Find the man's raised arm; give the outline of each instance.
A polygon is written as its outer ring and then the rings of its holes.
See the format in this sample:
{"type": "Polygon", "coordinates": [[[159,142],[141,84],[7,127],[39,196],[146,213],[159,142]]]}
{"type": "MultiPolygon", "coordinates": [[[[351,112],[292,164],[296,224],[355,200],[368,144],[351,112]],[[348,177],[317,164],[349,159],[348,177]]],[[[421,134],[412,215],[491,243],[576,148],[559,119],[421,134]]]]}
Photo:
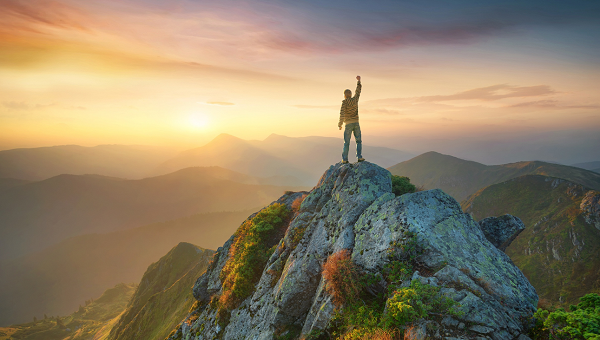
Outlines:
{"type": "Polygon", "coordinates": [[[362,86],[361,83],[361,77],[359,76],[356,77],[357,81],[357,86],[355,92],[355,94],[354,98],[358,101],[358,100],[360,96],[362,86]]]}

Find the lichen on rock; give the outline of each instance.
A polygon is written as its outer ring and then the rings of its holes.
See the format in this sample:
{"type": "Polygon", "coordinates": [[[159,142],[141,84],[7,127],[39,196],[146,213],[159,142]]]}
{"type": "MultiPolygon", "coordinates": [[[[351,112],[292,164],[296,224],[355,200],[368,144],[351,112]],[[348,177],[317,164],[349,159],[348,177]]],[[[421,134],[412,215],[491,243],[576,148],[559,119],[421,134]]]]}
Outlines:
{"type": "Polygon", "coordinates": [[[534,313],[538,298],[534,289],[521,272],[504,253],[488,241],[478,224],[467,214],[463,213],[458,203],[451,197],[439,189],[395,196],[391,189],[391,174],[386,170],[367,161],[355,164],[336,164],[327,169],[316,186],[308,193],[287,193],[276,202],[290,207],[297,197],[306,196],[264,268],[253,293],[233,309],[220,313],[215,301],[224,289],[218,276],[230,257],[229,251],[235,235],[218,250],[209,269],[200,277],[193,288],[195,298],[201,302],[192,319],[184,320],[175,334],[184,339],[271,339],[283,330],[296,329],[303,335],[328,329],[336,308],[327,292],[322,267],[328,256],[341,250],[349,249],[354,264],[365,274],[378,274],[394,259],[390,253],[399,258],[406,256],[408,242],[417,242],[419,250],[415,260],[419,265],[419,270],[408,275],[404,284],[408,286],[415,280],[438,287],[439,293],[456,301],[462,313],[444,322],[426,321],[435,324],[436,332],[446,329],[466,337],[487,336],[493,339],[514,339],[526,331],[527,325],[524,321],[534,313]]]}

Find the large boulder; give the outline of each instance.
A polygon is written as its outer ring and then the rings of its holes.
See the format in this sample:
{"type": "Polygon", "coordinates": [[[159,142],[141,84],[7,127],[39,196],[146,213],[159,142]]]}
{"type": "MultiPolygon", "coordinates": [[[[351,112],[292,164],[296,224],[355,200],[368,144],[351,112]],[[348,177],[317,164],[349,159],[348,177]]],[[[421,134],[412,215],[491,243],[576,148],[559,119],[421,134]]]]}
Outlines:
{"type": "Polygon", "coordinates": [[[488,217],[479,221],[479,225],[487,240],[489,241],[500,250],[505,251],[506,249],[519,234],[525,229],[525,225],[518,217],[507,214],[499,217],[488,217]]]}
{"type": "MultiPolygon", "coordinates": [[[[477,223],[467,214],[463,213],[458,203],[451,197],[440,190],[425,191],[396,197],[391,191],[391,174],[386,170],[367,161],[355,164],[337,164],[330,167],[304,199],[273,254],[264,268],[253,293],[228,315],[227,322],[222,322],[210,300],[222,293],[223,286],[218,276],[229,258],[229,250],[235,235],[220,248],[207,272],[200,277],[193,288],[199,306],[176,330],[169,339],[273,339],[275,333],[293,326],[303,334],[326,329],[334,313],[333,301],[325,289],[326,283],[321,274],[322,267],[328,256],[340,250],[348,249],[352,254],[352,261],[365,273],[379,273],[392,258],[388,257],[390,249],[405,243],[408,234],[415,239],[421,250],[417,259],[421,267],[409,276],[405,284],[415,280],[440,287],[440,293],[458,302],[462,313],[439,324],[438,331],[451,328],[468,338],[477,336],[495,339],[515,339],[527,330],[524,321],[534,312],[538,297],[534,289],[520,271],[505,254],[489,242],[477,223]]],[[[291,206],[301,193],[286,193],[278,202],[291,206]]],[[[402,257],[402,251],[398,247],[398,256],[402,257]]]]}

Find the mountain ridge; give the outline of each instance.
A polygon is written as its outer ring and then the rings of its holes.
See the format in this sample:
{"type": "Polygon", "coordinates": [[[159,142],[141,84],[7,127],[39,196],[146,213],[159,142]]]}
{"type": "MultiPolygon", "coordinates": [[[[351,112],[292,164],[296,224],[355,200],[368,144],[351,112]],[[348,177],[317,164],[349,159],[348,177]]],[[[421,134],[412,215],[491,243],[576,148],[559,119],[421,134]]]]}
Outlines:
{"type": "Polygon", "coordinates": [[[75,145],[65,145],[31,148],[19,148],[0,151],[0,178],[10,177],[28,180],[41,180],[65,173],[75,174],[98,173],[110,176],[129,178],[140,178],[149,174],[147,169],[152,169],[163,160],[170,157],[175,153],[171,148],[136,145],[107,144],[90,147],[75,145]]]}
{"type": "MultiPolygon", "coordinates": [[[[343,140],[339,138],[311,136],[305,137],[291,137],[275,134],[271,134],[263,140],[246,140],[227,134],[221,134],[203,146],[183,151],[157,168],[155,173],[160,173],[183,167],[202,165],[217,165],[240,172],[255,176],[291,176],[297,178],[300,183],[310,186],[318,179],[321,174],[319,169],[328,166],[332,159],[340,159],[343,140]]],[[[371,161],[391,166],[401,160],[409,158],[412,154],[396,149],[381,147],[374,147],[363,144],[363,152],[371,161]]]]}
{"type": "Polygon", "coordinates": [[[423,186],[427,189],[440,188],[459,201],[463,200],[481,188],[526,174],[539,174],[567,179],[600,191],[600,174],[580,168],[538,161],[526,161],[496,165],[486,165],[431,151],[404,162],[395,165],[388,168],[392,174],[409,177],[414,184],[423,186]]]}

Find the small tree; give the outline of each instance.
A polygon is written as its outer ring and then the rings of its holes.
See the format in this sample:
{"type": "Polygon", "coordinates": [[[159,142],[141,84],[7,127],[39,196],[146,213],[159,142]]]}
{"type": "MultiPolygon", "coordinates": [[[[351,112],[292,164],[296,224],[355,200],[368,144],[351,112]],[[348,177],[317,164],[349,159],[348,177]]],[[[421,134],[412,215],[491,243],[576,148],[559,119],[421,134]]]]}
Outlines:
{"type": "Polygon", "coordinates": [[[33,319],[34,325],[37,321],[37,317],[35,316],[34,315],[33,319]]]}
{"type": "Polygon", "coordinates": [[[45,313],[44,315],[44,320],[48,319],[47,318],[47,315],[45,313]]]}

